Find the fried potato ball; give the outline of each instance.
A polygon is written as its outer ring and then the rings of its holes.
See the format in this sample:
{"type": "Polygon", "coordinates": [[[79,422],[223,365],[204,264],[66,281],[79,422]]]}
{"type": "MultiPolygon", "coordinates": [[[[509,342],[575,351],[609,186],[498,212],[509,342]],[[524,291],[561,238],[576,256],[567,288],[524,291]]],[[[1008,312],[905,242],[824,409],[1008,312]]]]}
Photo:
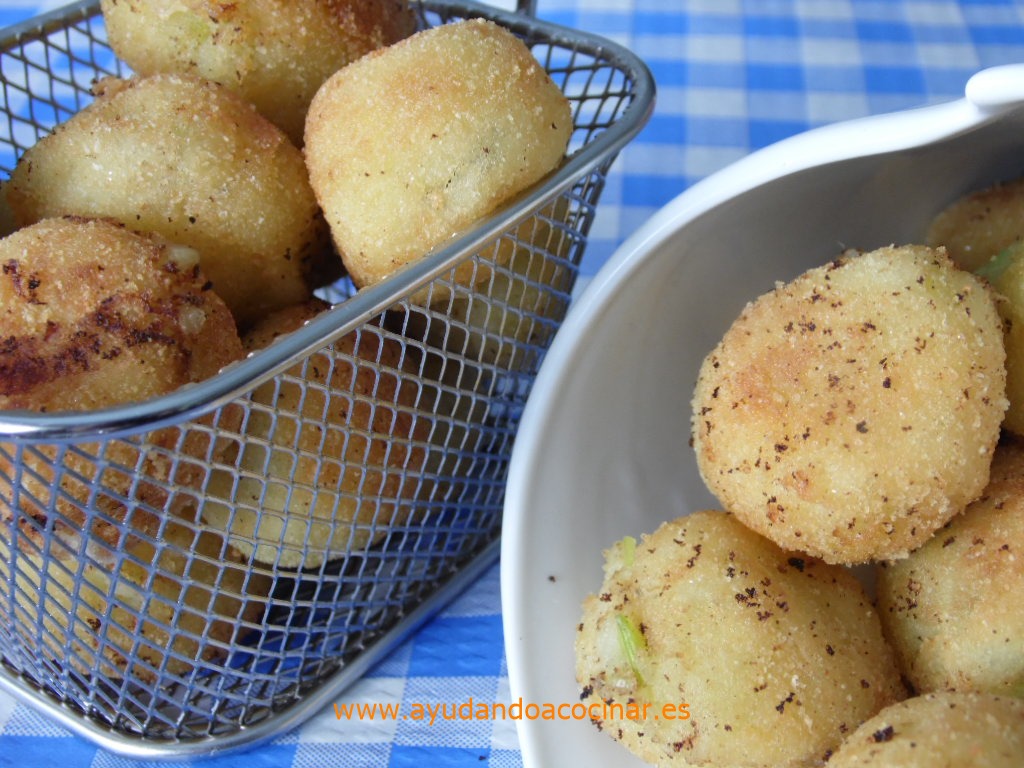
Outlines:
{"type": "Polygon", "coordinates": [[[37,649],[86,677],[94,670],[107,679],[129,678],[149,684],[166,674],[187,676],[197,664],[224,658],[227,645],[240,642],[265,611],[271,578],[245,566],[239,553],[226,546],[223,537],[173,519],[159,532],[160,547],[149,538],[132,540],[115,560],[113,550],[106,553],[115,566],[56,552],[60,545],[52,545],[49,558],[40,551],[20,554],[15,575],[7,570],[12,559],[4,522],[0,521],[0,591],[13,607],[15,624],[30,635],[27,640],[42,645],[37,649]],[[41,634],[31,631],[41,625],[41,634]]]}
{"type": "Polygon", "coordinates": [[[521,249],[514,254],[506,267],[495,269],[491,280],[480,295],[454,297],[449,304],[442,305],[446,315],[455,322],[447,328],[443,343],[448,349],[475,361],[504,370],[522,370],[529,365],[539,363],[539,348],[556,332],[556,322],[568,307],[568,292],[565,288],[570,273],[567,265],[521,249]],[[562,285],[562,300],[555,294],[562,285]]]}
{"type": "Polygon", "coordinates": [[[957,268],[941,250],[905,245],[845,257],[810,271],[751,302],[702,364],[693,400],[693,440],[701,476],[723,506],[748,525],[788,549],[802,551],[834,563],[855,563],[905,556],[981,494],[988,481],[990,465],[1006,406],[1003,331],[992,293],[980,279],[957,268]]]}
{"type": "Polygon", "coordinates": [[[12,173],[7,197],[20,225],[63,214],[114,218],[134,229],[159,233],[168,239],[199,251],[203,270],[243,328],[271,311],[306,299],[324,259],[327,232],[309,183],[302,155],[280,131],[229,90],[194,77],[156,76],[143,79],[105,80],[98,98],[25,152],[12,173]]]}
{"type": "Polygon", "coordinates": [[[9,182],[5,180],[0,183],[0,238],[5,237],[17,230],[17,226],[13,212],[7,200],[6,191],[5,191],[9,182]]]}
{"type": "Polygon", "coordinates": [[[1009,246],[975,272],[988,280],[1000,297],[997,306],[1004,325],[1004,345],[1006,350],[1007,394],[1009,405],[1003,421],[1003,428],[1019,436],[1024,436],[1024,241],[1009,246]]]}
{"type": "Polygon", "coordinates": [[[998,304],[1005,326],[1008,408],[1003,427],[1019,435],[1024,435],[1024,262],[1024,178],[988,187],[963,196],[939,213],[930,224],[926,237],[929,244],[945,246],[953,259],[963,267],[990,279],[995,289],[1006,299],[998,304]]]}
{"type": "MultiPolygon", "coordinates": [[[[209,287],[193,250],[169,244],[157,236],[134,233],[113,222],[70,217],[40,221],[0,241],[0,409],[39,412],[84,411],[146,400],[207,378],[243,355],[242,345],[227,307],[209,287]]],[[[171,452],[204,458],[216,447],[209,417],[204,430],[195,425],[168,427],[148,434],[142,441],[112,440],[64,452],[52,444],[23,447],[7,444],[0,451],[0,522],[17,521],[22,537],[40,544],[50,496],[60,517],[50,521],[59,535],[78,536],[85,519],[84,508],[94,504],[113,519],[95,518],[92,534],[114,548],[123,538],[121,523],[131,516],[131,526],[146,529],[155,523],[152,515],[129,513],[122,498],[135,498],[161,508],[166,495],[157,481],[193,484],[198,471],[185,462],[173,462],[171,452]],[[64,468],[56,493],[54,466],[64,468]]],[[[218,425],[231,426],[226,415],[218,425]]]]}
{"type": "Polygon", "coordinates": [[[1011,245],[1024,239],[1024,178],[994,185],[959,198],[938,214],[930,223],[925,236],[925,243],[934,247],[945,247],[953,260],[963,268],[973,271],[985,264],[989,259],[1011,245]]]}
{"type": "MultiPolygon", "coordinates": [[[[573,125],[569,102],[522,41],[492,22],[477,20],[442,25],[367,55],[336,73],[321,87],[313,101],[306,124],[305,151],[311,181],[349,275],[359,288],[375,284],[465,229],[552,171],[564,156],[573,125]]],[[[455,280],[465,285],[488,279],[489,271],[467,261],[456,271],[455,280]]]]}
{"type": "MultiPolygon", "coordinates": [[[[237,471],[218,469],[211,477],[201,515],[210,526],[227,534],[233,546],[260,562],[288,569],[316,567],[382,537],[391,526],[404,524],[412,514],[413,503],[427,485],[420,475],[427,452],[424,442],[430,429],[427,421],[413,412],[420,387],[408,371],[399,342],[362,328],[336,341],[332,352],[317,351],[279,377],[257,388],[251,396],[253,407],[244,426],[244,442],[238,446],[237,471]]],[[[256,351],[317,315],[328,305],[316,300],[271,314],[244,338],[247,350],[256,351]]]]}
{"type": "Polygon", "coordinates": [[[523,222],[515,231],[515,241],[505,238],[494,247],[500,267],[488,268],[490,279],[479,284],[473,293],[440,290],[438,300],[424,302],[430,309],[409,306],[404,313],[405,332],[436,348],[471,362],[511,371],[523,370],[539,361],[538,349],[553,335],[568,306],[574,273],[569,260],[572,241],[558,225],[565,223],[570,214],[569,205],[561,198],[523,222]],[[444,316],[445,321],[438,321],[437,314],[444,316]]]}
{"type": "Polygon", "coordinates": [[[918,692],[949,690],[976,691],[1024,697],[1024,608],[1019,597],[1024,589],[1024,444],[1001,443],[994,457],[991,480],[983,495],[937,533],[935,537],[904,560],[882,564],[878,571],[878,606],[886,630],[899,657],[904,674],[918,692]]]}
{"type": "Polygon", "coordinates": [[[1024,753],[1024,701],[994,695],[944,692],[914,697],[890,706],[865,723],[849,737],[828,762],[829,768],[937,768],[1018,768],[1024,753]]]}
{"type": "Polygon", "coordinates": [[[702,511],[670,521],[639,541],[624,538],[606,553],[605,579],[599,591],[585,600],[576,640],[576,677],[582,688],[581,699],[601,730],[653,765],[778,767],[818,765],[839,744],[844,734],[905,695],[892,652],[883,638],[880,621],[859,581],[845,568],[787,553],[724,512],[702,511]],[[659,716],[666,704],[689,711],[689,718],[659,716]]]}
{"type": "Polygon", "coordinates": [[[283,130],[294,143],[301,145],[306,113],[317,88],[334,72],[366,53],[413,34],[417,19],[405,0],[248,0],[244,3],[201,0],[102,0],[101,6],[110,45],[118,56],[140,75],[167,73],[192,74],[217,82],[237,92],[283,130]]]}

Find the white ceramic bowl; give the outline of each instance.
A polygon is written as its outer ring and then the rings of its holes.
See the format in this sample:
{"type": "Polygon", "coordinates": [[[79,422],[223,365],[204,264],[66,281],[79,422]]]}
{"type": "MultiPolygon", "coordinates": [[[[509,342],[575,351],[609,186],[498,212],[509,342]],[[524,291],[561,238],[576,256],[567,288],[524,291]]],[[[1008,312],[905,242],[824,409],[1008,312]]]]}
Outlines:
{"type": "MultiPolygon", "coordinates": [[[[811,267],[826,263],[847,247],[867,248],[920,241],[933,214],[964,192],[1024,173],[1024,64],[979,72],[969,83],[965,99],[942,105],[832,125],[771,145],[695,185],[663,209],[626,242],[583,293],[558,334],[536,382],[517,438],[507,490],[501,568],[505,635],[512,700],[541,707],[579,701],[574,675],[573,642],[582,599],[601,585],[603,550],[622,536],[652,532],[661,522],[701,508],[718,506],[699,478],[689,441],[691,395],[699,365],[747,301],[811,267]]],[[[516,722],[526,768],[560,768],[567,765],[638,766],[642,764],[586,721],[521,719],[516,722]]]]}

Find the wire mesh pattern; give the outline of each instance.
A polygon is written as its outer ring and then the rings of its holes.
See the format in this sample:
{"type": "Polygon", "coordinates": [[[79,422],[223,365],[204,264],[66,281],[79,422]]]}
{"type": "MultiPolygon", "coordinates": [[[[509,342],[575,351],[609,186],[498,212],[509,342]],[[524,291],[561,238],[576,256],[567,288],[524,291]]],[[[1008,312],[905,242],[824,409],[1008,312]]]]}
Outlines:
{"type": "MultiPolygon", "coordinates": [[[[566,311],[606,171],[619,149],[647,120],[654,90],[640,61],[605,41],[480,6],[424,3],[421,23],[434,25],[483,14],[521,35],[573,104],[574,126],[567,163],[544,184],[470,234],[372,290],[357,293],[345,278],[320,293],[330,308],[297,317],[267,346],[191,391],[99,414],[0,414],[0,683],[111,749],[148,755],[199,754],[267,737],[326,690],[337,691],[382,650],[382,639],[410,624],[466,568],[496,554],[507,468],[518,420],[543,357],[566,311]]],[[[4,111],[0,126],[0,164],[8,173],[26,147],[90,102],[94,80],[130,74],[106,46],[98,3],[80,3],[12,31],[0,50],[4,111]]]]}

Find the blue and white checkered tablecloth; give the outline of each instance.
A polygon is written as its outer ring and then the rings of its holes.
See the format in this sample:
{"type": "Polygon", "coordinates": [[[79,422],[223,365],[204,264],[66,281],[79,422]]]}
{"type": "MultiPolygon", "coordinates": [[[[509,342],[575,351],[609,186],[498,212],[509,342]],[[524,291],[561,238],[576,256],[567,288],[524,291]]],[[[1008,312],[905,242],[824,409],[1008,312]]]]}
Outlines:
{"type": "MultiPolygon", "coordinates": [[[[659,88],[655,114],[638,139],[621,154],[608,181],[582,269],[592,276],[620,242],[652,213],[698,179],[767,144],[820,124],[959,98],[970,75],[987,66],[1024,61],[1024,0],[570,0],[537,0],[540,17],[608,37],[634,50],[650,65],[659,88]]],[[[336,702],[395,705],[406,715],[413,707],[509,701],[503,642],[498,568],[493,566],[456,601],[418,631],[336,702]]],[[[428,722],[401,718],[344,721],[331,708],[263,747],[202,762],[208,766],[521,766],[512,720],[428,722]]],[[[60,728],[28,707],[0,694],[0,766],[124,768],[141,764],[106,753],[60,728]]],[[[60,5],[60,2],[0,1],[0,26],[60,5]]]]}

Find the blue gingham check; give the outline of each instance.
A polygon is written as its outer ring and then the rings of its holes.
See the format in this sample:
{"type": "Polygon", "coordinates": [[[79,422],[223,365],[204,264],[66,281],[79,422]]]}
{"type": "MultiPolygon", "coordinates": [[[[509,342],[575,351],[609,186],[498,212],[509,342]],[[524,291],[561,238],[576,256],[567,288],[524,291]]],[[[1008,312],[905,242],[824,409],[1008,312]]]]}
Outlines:
{"type": "MultiPolygon", "coordinates": [[[[970,75],[987,66],[1024,61],[1024,2],[987,0],[538,0],[538,14],[543,18],[610,38],[636,51],[652,69],[659,89],[655,114],[638,139],[623,151],[610,173],[583,264],[584,276],[595,274],[621,241],[660,207],[697,180],[763,146],[820,124],[959,98],[970,75]]],[[[491,766],[502,768],[522,765],[511,719],[426,721],[403,717],[415,706],[453,706],[464,702],[509,703],[496,566],[343,695],[336,704],[397,705],[398,718],[339,720],[333,706],[290,732],[250,751],[203,760],[205,766],[295,766],[491,766]]],[[[28,707],[0,694],[0,768],[17,765],[108,768],[146,765],[112,755],[71,734],[28,707]]],[[[0,25],[6,25],[62,4],[58,2],[0,2],[0,25]]]]}

